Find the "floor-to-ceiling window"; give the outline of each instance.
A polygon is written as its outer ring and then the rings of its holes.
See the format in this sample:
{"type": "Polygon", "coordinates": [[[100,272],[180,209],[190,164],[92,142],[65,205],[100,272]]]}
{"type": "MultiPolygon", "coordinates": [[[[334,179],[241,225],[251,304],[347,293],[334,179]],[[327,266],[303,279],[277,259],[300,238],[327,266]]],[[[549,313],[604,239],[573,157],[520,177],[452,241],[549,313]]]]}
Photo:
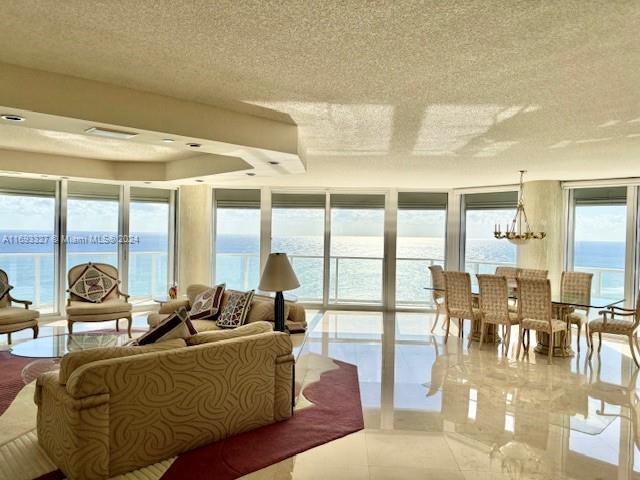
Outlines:
{"type": "Polygon", "coordinates": [[[250,190],[216,189],[214,193],[215,243],[214,247],[215,255],[215,283],[226,283],[227,288],[245,290],[258,288],[260,273],[260,190],[250,190]]]}
{"type": "Polygon", "coordinates": [[[169,262],[171,198],[173,192],[169,190],[131,187],[130,191],[129,216],[129,245],[128,292],[135,303],[149,302],[153,297],[166,295],[169,285],[169,262]]]}
{"type": "Polygon", "coordinates": [[[33,179],[22,179],[10,177],[0,177],[0,268],[6,272],[13,289],[10,294],[17,299],[33,301],[33,307],[43,313],[50,313],[56,310],[55,292],[56,276],[56,267],[55,254],[56,250],[55,225],[56,220],[55,203],[56,182],[52,181],[33,179]]]}
{"type": "Polygon", "coordinates": [[[445,255],[447,193],[408,192],[399,192],[398,197],[397,227],[396,282],[396,305],[426,305],[432,303],[431,297],[424,287],[430,285],[431,279],[428,268],[432,264],[444,265],[445,255]]]}
{"type": "Polygon", "coordinates": [[[331,214],[330,274],[329,297],[330,303],[367,303],[378,304],[382,303],[382,296],[384,244],[384,229],[385,195],[376,195],[330,194],[331,214]]]}
{"type": "Polygon", "coordinates": [[[105,263],[118,267],[119,231],[119,197],[120,187],[116,185],[92,183],[68,182],[66,247],[67,255],[67,270],[76,265],[89,262],[96,263],[105,263]]]}
{"type": "Polygon", "coordinates": [[[504,231],[513,218],[516,210],[518,195],[514,190],[507,192],[492,192],[467,194],[463,196],[464,214],[464,269],[471,273],[494,273],[497,266],[512,266],[516,264],[516,246],[505,239],[494,239],[494,226],[499,223],[504,231]]]}
{"type": "Polygon", "coordinates": [[[272,231],[271,251],[276,252],[283,252],[287,253],[300,284],[299,288],[291,292],[296,295],[302,301],[322,302],[323,298],[325,206],[325,194],[282,194],[274,193],[272,197],[272,231]]]}
{"type": "Polygon", "coordinates": [[[621,299],[625,297],[625,263],[626,245],[627,187],[611,187],[609,188],[583,188],[572,190],[573,208],[573,255],[572,262],[574,270],[593,273],[592,296],[609,299],[621,299]]]}

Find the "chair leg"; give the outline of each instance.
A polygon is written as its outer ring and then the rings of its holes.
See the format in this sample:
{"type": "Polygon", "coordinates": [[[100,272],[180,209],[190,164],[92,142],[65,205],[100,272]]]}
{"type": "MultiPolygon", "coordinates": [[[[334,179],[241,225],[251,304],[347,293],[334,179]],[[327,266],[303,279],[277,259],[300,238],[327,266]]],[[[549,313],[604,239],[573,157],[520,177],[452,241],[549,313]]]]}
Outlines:
{"type": "Polygon", "coordinates": [[[634,346],[634,343],[632,335],[628,335],[629,346],[631,351],[632,357],[637,368],[640,368],[640,365],[637,358],[634,346]]]}
{"type": "Polygon", "coordinates": [[[131,333],[132,325],[132,315],[130,315],[127,317],[128,323],[128,329],[127,327],[128,337],[130,338],[132,337],[131,333]]]}
{"type": "Polygon", "coordinates": [[[115,322],[116,324],[115,328],[117,333],[118,331],[119,333],[119,320],[118,318],[115,322]]]}
{"type": "Polygon", "coordinates": [[[9,333],[7,333],[8,344],[10,345],[12,344],[12,340],[11,333],[10,331],[9,333]]]}
{"type": "Polygon", "coordinates": [[[598,354],[600,354],[602,346],[602,332],[598,332],[599,343],[598,348],[598,354]]]}
{"type": "Polygon", "coordinates": [[[68,320],[68,332],[70,335],[73,334],[73,322],[70,320],[68,320]]]}
{"type": "Polygon", "coordinates": [[[589,331],[588,330],[589,344],[589,350],[588,359],[590,360],[592,356],[594,348],[593,349],[594,345],[593,333],[589,331]]]}
{"type": "Polygon", "coordinates": [[[440,305],[436,305],[436,316],[430,332],[433,333],[435,328],[436,328],[440,313],[440,305]]]}
{"type": "Polygon", "coordinates": [[[445,321],[446,326],[445,337],[444,343],[446,344],[448,340],[449,333],[450,327],[450,316],[447,314],[445,321]]]}
{"type": "Polygon", "coordinates": [[[459,318],[458,319],[458,337],[463,338],[463,319],[459,318]]]}
{"type": "Polygon", "coordinates": [[[591,337],[588,325],[588,321],[586,324],[585,322],[585,337],[587,345],[587,346],[590,350],[592,346],[591,343],[591,337]]]}
{"type": "Polygon", "coordinates": [[[549,343],[548,360],[548,364],[552,364],[552,359],[554,347],[554,335],[552,331],[549,335],[549,343]]]}
{"type": "Polygon", "coordinates": [[[580,344],[581,326],[582,326],[581,323],[578,323],[577,326],[577,338],[576,336],[577,351],[579,354],[580,350],[580,344]]]}
{"type": "Polygon", "coordinates": [[[37,323],[33,328],[33,337],[35,340],[38,336],[39,332],[39,326],[37,323]]]}
{"type": "MultiPolygon", "coordinates": [[[[486,327],[484,320],[481,320],[481,325],[480,327],[481,331],[479,345],[479,349],[481,349],[483,344],[484,337],[485,331],[485,325],[486,327]]],[[[471,335],[468,337],[471,338],[471,335]]]]}
{"type": "Polygon", "coordinates": [[[502,341],[504,342],[503,349],[505,357],[508,356],[509,352],[510,340],[512,326],[508,326],[506,331],[506,339],[502,341]]]}
{"type": "Polygon", "coordinates": [[[516,359],[519,359],[521,350],[522,345],[523,347],[524,339],[524,330],[521,326],[519,329],[519,336],[517,350],[516,355],[516,359]]]}

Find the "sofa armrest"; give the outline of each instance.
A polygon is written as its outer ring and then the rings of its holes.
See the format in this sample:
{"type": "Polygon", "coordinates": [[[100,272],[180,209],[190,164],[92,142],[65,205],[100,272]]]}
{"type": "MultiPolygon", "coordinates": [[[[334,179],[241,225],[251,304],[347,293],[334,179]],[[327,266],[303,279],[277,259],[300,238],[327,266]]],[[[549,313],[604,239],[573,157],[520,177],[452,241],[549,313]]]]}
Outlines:
{"type": "Polygon", "coordinates": [[[190,302],[187,298],[183,300],[173,300],[163,303],[160,307],[158,313],[163,314],[170,314],[175,312],[182,307],[185,307],[188,311],[190,308],[190,302]]]}

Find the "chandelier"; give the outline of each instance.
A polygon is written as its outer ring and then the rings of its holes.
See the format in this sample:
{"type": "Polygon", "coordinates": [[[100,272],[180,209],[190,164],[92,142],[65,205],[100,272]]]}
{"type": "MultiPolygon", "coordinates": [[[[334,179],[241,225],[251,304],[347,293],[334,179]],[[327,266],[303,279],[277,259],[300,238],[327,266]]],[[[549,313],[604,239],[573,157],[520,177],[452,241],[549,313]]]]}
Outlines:
{"type": "Polygon", "coordinates": [[[500,224],[495,224],[494,235],[495,239],[506,239],[515,244],[520,244],[532,239],[543,239],[547,236],[545,232],[533,232],[530,227],[527,218],[524,205],[523,190],[523,180],[526,170],[520,170],[520,179],[518,199],[517,209],[511,224],[507,224],[505,233],[501,231],[500,224]]]}

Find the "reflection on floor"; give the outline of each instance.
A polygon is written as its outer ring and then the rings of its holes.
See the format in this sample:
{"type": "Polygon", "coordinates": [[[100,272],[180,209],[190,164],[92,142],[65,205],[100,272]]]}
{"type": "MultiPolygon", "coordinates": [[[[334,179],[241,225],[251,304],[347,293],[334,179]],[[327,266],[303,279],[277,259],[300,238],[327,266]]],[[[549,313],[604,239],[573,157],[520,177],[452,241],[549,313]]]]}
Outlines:
{"type": "Polygon", "coordinates": [[[606,340],[599,363],[595,355],[590,364],[585,360],[586,344],[582,345],[582,355],[567,359],[555,358],[553,365],[547,365],[545,356],[537,358],[533,351],[527,360],[514,361],[515,342],[506,358],[498,353],[498,348],[488,345],[479,351],[475,342],[468,350],[465,342],[452,336],[445,347],[439,326],[433,336],[428,334],[433,318],[430,314],[396,313],[328,312],[314,325],[308,341],[310,351],[358,365],[362,400],[365,411],[365,430],[314,449],[245,477],[252,480],[309,479],[568,479],[619,479],[640,478],[640,453],[636,446],[640,439],[636,429],[640,407],[635,387],[637,373],[625,345],[606,340]]]}
{"type": "MultiPolygon", "coordinates": [[[[494,345],[485,345],[480,352],[475,342],[468,349],[466,339],[460,340],[453,334],[445,347],[440,327],[430,336],[432,314],[356,312],[328,312],[307,317],[314,320],[306,347],[311,352],[358,365],[361,394],[365,415],[365,430],[313,449],[245,477],[252,480],[317,479],[533,479],[640,479],[640,460],[638,424],[640,405],[636,388],[637,373],[625,344],[605,340],[600,363],[595,356],[590,364],[585,360],[586,346],[582,338],[582,355],[567,359],[555,358],[553,365],[547,365],[545,356],[537,358],[533,351],[526,360],[514,361],[515,342],[505,358],[494,345]]],[[[65,332],[66,321],[57,321],[41,327],[41,336],[65,332]]],[[[113,321],[97,324],[75,324],[77,332],[113,327],[113,321]]],[[[14,343],[31,339],[31,330],[14,334],[14,343]]],[[[134,328],[146,330],[145,315],[134,318],[134,328]]],[[[7,349],[6,336],[0,336],[0,350],[7,349]]]]}

